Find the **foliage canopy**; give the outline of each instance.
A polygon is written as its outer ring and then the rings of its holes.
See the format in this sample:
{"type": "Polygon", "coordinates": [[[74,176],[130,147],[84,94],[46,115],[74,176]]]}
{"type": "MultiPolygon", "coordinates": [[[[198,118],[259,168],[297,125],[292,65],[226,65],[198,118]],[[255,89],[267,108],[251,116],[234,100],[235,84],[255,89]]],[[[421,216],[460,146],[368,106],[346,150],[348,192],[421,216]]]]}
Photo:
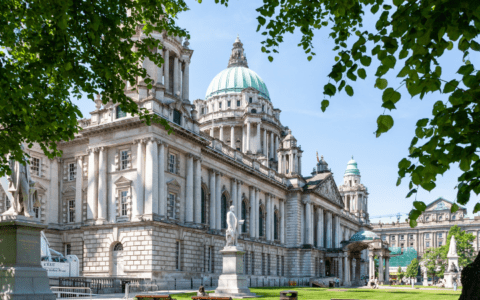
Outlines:
{"type": "Polygon", "coordinates": [[[123,111],[139,116],[145,123],[159,122],[169,129],[167,121],[150,114],[125,95],[127,82],[134,88],[141,77],[150,89],[153,81],[146,77],[146,70],[138,63],[147,58],[159,65],[164,62],[159,53],[150,50],[162,48],[161,42],[152,35],[156,32],[164,32],[171,36],[188,36],[187,32],[176,25],[175,20],[178,13],[187,10],[184,0],[114,0],[92,1],[58,0],[2,0],[0,4],[0,117],[0,177],[10,172],[7,161],[8,152],[15,160],[24,161],[24,152],[21,147],[22,142],[30,147],[37,142],[48,157],[52,158],[61,154],[57,146],[58,142],[71,140],[80,129],[76,119],[83,117],[72,99],[79,99],[83,93],[90,99],[101,93],[103,103],[118,103],[123,111]],[[141,31],[143,37],[138,38],[141,31]]]}
{"type": "MultiPolygon", "coordinates": [[[[471,193],[480,194],[480,160],[477,153],[480,145],[478,130],[480,126],[480,73],[468,59],[470,54],[478,56],[480,45],[476,40],[480,32],[480,1],[466,0],[395,0],[391,1],[377,0],[361,0],[357,1],[343,0],[264,0],[262,6],[258,8],[258,31],[265,36],[261,50],[268,54],[269,61],[273,61],[273,54],[278,52],[285,35],[299,29],[302,36],[298,46],[302,47],[309,61],[315,56],[313,38],[316,30],[330,30],[329,36],[334,40],[336,55],[329,77],[329,82],[323,86],[325,98],[321,103],[321,108],[324,112],[331,101],[327,99],[344,90],[350,97],[355,94],[350,82],[367,78],[366,68],[375,60],[379,63],[375,73],[375,87],[383,91],[382,102],[384,113],[377,118],[377,137],[393,128],[394,118],[387,112],[394,110],[401,97],[398,88],[405,86],[411,96],[418,96],[421,100],[429,93],[438,93],[440,99],[432,105],[432,117],[419,120],[416,125],[415,135],[410,143],[408,157],[401,160],[398,165],[398,186],[404,177],[409,176],[409,197],[421,188],[430,191],[435,188],[437,175],[442,175],[454,164],[458,163],[463,173],[458,179],[457,203],[464,205],[469,202],[471,193]],[[453,49],[454,44],[464,57],[458,63],[457,75],[443,73],[439,60],[446,52],[453,49]],[[398,64],[402,64],[397,76],[400,82],[390,84],[385,78],[398,64]],[[374,29],[364,30],[365,15],[371,13],[376,22],[374,29]]],[[[411,227],[416,226],[418,217],[426,208],[425,202],[416,201],[409,217],[411,227]]],[[[480,203],[476,203],[474,213],[480,210],[480,203]]],[[[458,211],[458,205],[453,205],[452,212],[458,211]]]]}

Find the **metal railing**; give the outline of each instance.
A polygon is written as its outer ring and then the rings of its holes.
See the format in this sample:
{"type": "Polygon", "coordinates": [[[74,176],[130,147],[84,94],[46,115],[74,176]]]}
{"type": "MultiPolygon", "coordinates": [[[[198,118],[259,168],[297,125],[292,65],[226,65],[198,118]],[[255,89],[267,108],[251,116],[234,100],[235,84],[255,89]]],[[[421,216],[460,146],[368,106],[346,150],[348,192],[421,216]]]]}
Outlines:
{"type": "Polygon", "coordinates": [[[50,287],[50,288],[54,294],[56,294],[57,299],[72,298],[83,298],[90,297],[90,300],[92,299],[92,292],[91,288],[87,287],[50,287]]]}
{"type": "Polygon", "coordinates": [[[134,297],[134,294],[132,294],[132,297],[130,297],[130,293],[133,293],[138,294],[136,293],[148,294],[152,294],[158,291],[159,289],[158,285],[156,284],[144,284],[134,283],[132,284],[126,284],[125,289],[125,296],[123,299],[127,300],[129,299],[134,297]]]}

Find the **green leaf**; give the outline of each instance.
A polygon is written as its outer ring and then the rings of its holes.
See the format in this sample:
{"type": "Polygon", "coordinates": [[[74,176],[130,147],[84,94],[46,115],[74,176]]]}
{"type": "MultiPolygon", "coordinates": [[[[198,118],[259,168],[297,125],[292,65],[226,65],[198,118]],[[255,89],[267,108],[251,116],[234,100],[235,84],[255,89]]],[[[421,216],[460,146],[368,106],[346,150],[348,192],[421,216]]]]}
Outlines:
{"type": "Polygon", "coordinates": [[[470,48],[475,51],[480,51],[480,44],[474,40],[472,40],[470,44],[470,48]]]}
{"type": "Polygon", "coordinates": [[[429,191],[433,190],[436,186],[436,185],[432,180],[431,182],[425,183],[423,183],[421,184],[422,188],[423,188],[428,191],[429,191]]]}
{"type": "Polygon", "coordinates": [[[427,207],[425,203],[421,201],[414,201],[413,204],[416,209],[421,212],[424,212],[425,211],[427,207]]]}
{"type": "Polygon", "coordinates": [[[392,128],[394,124],[393,118],[389,115],[380,115],[377,120],[377,128],[376,135],[378,138],[381,134],[382,133],[386,132],[392,128]]]}
{"type": "Polygon", "coordinates": [[[454,203],[451,208],[451,213],[454,213],[458,211],[459,210],[459,206],[455,203],[454,203]]]}
{"type": "Polygon", "coordinates": [[[444,88],[443,93],[449,93],[455,90],[457,87],[459,83],[457,80],[451,80],[451,81],[445,84],[444,88]]]}
{"type": "Polygon", "coordinates": [[[361,64],[368,67],[369,66],[370,66],[372,58],[371,60],[371,57],[367,56],[362,56],[360,59],[361,64]]]}
{"type": "Polygon", "coordinates": [[[400,186],[401,182],[401,177],[400,177],[397,179],[396,186],[400,186]]]}
{"type": "Polygon", "coordinates": [[[406,197],[407,198],[409,198],[412,194],[417,193],[417,189],[414,189],[410,190],[406,197]]]}
{"type": "Polygon", "coordinates": [[[424,127],[428,125],[429,120],[428,118],[425,118],[418,120],[416,124],[417,127],[424,127]]]}
{"type": "Polygon", "coordinates": [[[454,45],[453,44],[450,40],[448,43],[447,49],[450,50],[452,50],[454,45]]]}
{"type": "Polygon", "coordinates": [[[397,103],[400,99],[401,98],[401,94],[393,89],[394,88],[386,88],[388,89],[384,90],[382,97],[383,102],[390,101],[394,102],[392,103],[397,103]]]}
{"type": "Polygon", "coordinates": [[[266,21],[264,17],[260,16],[258,16],[257,19],[260,25],[263,25],[261,26],[265,25],[266,21]]]}
{"type": "Polygon", "coordinates": [[[477,203],[474,207],[473,212],[474,214],[480,211],[480,203],[477,203]]]}
{"type": "Polygon", "coordinates": [[[336,92],[336,87],[331,83],[329,83],[324,86],[324,94],[331,96],[334,96],[336,92]]]}
{"type": "Polygon", "coordinates": [[[474,66],[472,64],[469,64],[461,66],[457,72],[458,73],[462,75],[467,75],[473,72],[474,70],[474,66]]]}
{"type": "Polygon", "coordinates": [[[381,90],[385,89],[388,85],[388,81],[385,79],[381,78],[377,78],[375,85],[375,87],[379,88],[381,90]]]}
{"type": "Polygon", "coordinates": [[[321,108],[322,112],[325,112],[327,107],[329,106],[329,100],[325,99],[323,100],[322,100],[321,104],[321,108]]]}
{"type": "Polygon", "coordinates": [[[409,214],[409,219],[412,220],[416,220],[421,214],[423,212],[416,209],[412,209],[409,214]]]}
{"type": "Polygon", "coordinates": [[[419,223],[415,220],[411,219],[409,219],[409,224],[411,228],[415,228],[418,224],[419,223]]]}
{"type": "Polygon", "coordinates": [[[463,158],[462,160],[461,158],[460,165],[460,169],[465,172],[470,170],[471,160],[467,158],[463,158]]]}
{"type": "Polygon", "coordinates": [[[411,163],[408,159],[404,158],[398,163],[398,168],[401,169],[408,169],[406,168],[410,167],[411,163]]]}
{"type": "Polygon", "coordinates": [[[393,0],[393,4],[398,7],[399,6],[403,3],[404,0],[393,0]]]}
{"type": "Polygon", "coordinates": [[[366,76],[366,72],[365,69],[361,68],[357,70],[357,73],[360,78],[365,79],[367,75],[366,76]]]}
{"type": "Polygon", "coordinates": [[[268,56],[268,59],[271,63],[273,61],[273,57],[272,56],[268,56]]]}
{"type": "Polygon", "coordinates": [[[349,96],[353,96],[354,94],[353,88],[349,85],[346,85],[345,90],[346,92],[349,96]]]}

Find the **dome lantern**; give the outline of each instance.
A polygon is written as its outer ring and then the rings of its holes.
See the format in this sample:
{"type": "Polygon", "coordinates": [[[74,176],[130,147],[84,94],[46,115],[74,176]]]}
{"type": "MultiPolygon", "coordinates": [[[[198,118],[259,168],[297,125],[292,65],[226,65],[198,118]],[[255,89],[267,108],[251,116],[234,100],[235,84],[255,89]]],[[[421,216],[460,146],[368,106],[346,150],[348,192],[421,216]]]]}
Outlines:
{"type": "Polygon", "coordinates": [[[358,168],[357,164],[352,155],[352,159],[348,162],[346,171],[345,172],[344,176],[353,175],[360,175],[360,172],[358,168]]]}

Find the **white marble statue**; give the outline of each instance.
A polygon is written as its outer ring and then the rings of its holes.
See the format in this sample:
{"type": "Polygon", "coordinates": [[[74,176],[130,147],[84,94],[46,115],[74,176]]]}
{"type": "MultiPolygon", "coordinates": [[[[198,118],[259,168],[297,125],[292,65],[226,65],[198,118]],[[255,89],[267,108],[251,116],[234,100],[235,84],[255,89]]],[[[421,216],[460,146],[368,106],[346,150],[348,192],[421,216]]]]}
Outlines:
{"type": "Polygon", "coordinates": [[[34,184],[35,184],[30,175],[30,166],[27,162],[25,165],[15,160],[10,156],[9,162],[12,173],[7,177],[9,184],[8,190],[12,195],[13,198],[11,208],[2,215],[23,215],[26,217],[34,217],[33,207],[34,203],[33,202],[34,184]]]}
{"type": "Polygon", "coordinates": [[[237,246],[238,241],[238,237],[240,234],[239,226],[243,225],[244,221],[245,220],[237,220],[237,218],[234,213],[235,209],[235,207],[234,206],[230,206],[230,210],[227,214],[227,220],[226,241],[226,247],[233,246],[237,246]]]}
{"type": "Polygon", "coordinates": [[[454,236],[452,235],[449,249],[447,257],[454,257],[458,256],[457,251],[456,241],[454,236]]]}

